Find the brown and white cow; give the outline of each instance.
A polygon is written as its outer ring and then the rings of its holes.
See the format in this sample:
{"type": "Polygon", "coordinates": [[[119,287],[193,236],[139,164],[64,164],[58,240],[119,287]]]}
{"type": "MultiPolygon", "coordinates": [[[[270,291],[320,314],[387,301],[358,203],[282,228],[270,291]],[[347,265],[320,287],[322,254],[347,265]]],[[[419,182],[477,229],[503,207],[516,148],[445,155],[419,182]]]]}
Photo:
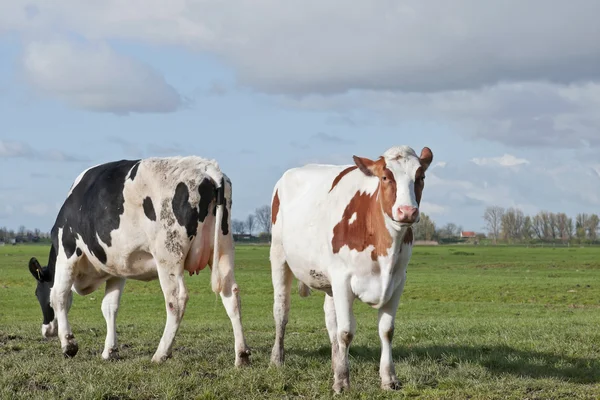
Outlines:
{"type": "Polygon", "coordinates": [[[425,172],[433,160],[431,149],[424,147],[419,157],[409,146],[390,147],[377,161],[354,156],[355,166],[320,165],[312,164],[286,171],[275,186],[272,199],[272,241],[270,255],[274,293],[274,313],[276,336],[270,361],[277,366],[284,362],[284,336],[289,312],[292,278],[297,277],[301,296],[308,295],[310,288],[325,291],[325,319],[332,348],[333,388],[337,393],[349,387],[348,350],[355,333],[356,324],[352,308],[355,297],[379,310],[379,334],[382,347],[380,365],[381,386],[386,389],[397,389],[401,386],[396,376],[392,356],[392,340],[395,316],[406,279],[406,269],[411,256],[413,238],[411,225],[419,221],[419,206],[424,186],[425,172]]]}
{"type": "Polygon", "coordinates": [[[212,268],[211,279],[212,290],[219,294],[232,324],[235,341],[235,365],[248,364],[250,353],[242,330],[239,289],[234,277],[234,245],[230,228],[232,193],[231,182],[214,160],[192,156],[116,161],[95,166],[84,171],[77,177],[59,212],[51,233],[52,243],[47,267],[42,267],[35,258],[30,259],[29,270],[38,282],[36,292],[43,314],[42,333],[46,338],[58,334],[64,355],[72,358],[78,351],[78,346],[71,329],[67,316],[73,292],[83,295],[91,294],[105,282],[105,294],[101,308],[107,324],[107,333],[102,358],[107,359],[117,358],[116,317],[126,279],[148,281],[158,279],[164,295],[166,311],[166,323],[162,338],[152,360],[160,363],[171,355],[173,341],[185,312],[188,294],[184,279],[184,272],[197,273],[208,265],[212,268]]]}

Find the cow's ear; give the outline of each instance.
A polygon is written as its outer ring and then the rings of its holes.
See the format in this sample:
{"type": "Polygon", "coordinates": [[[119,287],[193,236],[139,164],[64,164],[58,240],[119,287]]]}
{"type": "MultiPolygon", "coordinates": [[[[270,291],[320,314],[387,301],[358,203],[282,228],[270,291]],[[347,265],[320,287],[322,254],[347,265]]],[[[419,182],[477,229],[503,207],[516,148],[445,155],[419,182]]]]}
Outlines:
{"type": "Polygon", "coordinates": [[[375,174],[375,163],[374,161],[367,158],[357,157],[359,156],[353,156],[354,161],[357,166],[365,175],[370,176],[374,176],[375,174]]]}
{"type": "Polygon", "coordinates": [[[29,270],[33,277],[40,282],[44,281],[42,277],[43,273],[42,268],[38,261],[35,257],[32,257],[29,262],[29,270]]]}
{"type": "Polygon", "coordinates": [[[432,151],[427,147],[424,147],[421,152],[420,159],[421,166],[422,166],[425,171],[430,165],[432,161],[433,157],[432,151]]]}

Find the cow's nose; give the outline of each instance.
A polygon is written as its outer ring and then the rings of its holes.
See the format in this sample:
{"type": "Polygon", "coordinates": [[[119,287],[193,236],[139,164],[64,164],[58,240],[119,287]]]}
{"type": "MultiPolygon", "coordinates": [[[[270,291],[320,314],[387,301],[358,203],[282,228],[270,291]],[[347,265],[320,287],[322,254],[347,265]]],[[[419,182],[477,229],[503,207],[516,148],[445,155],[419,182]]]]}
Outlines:
{"type": "Polygon", "coordinates": [[[417,207],[409,206],[401,206],[398,208],[399,222],[406,223],[413,223],[417,220],[419,213],[419,211],[417,207]]]}

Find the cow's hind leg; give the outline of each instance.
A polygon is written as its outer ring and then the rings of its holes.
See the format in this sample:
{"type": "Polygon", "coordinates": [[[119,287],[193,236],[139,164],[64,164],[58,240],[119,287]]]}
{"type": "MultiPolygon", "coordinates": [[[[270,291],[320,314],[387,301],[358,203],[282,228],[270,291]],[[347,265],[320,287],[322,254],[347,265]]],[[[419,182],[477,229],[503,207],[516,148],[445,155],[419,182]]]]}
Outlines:
{"type": "Polygon", "coordinates": [[[107,331],[105,342],[105,346],[101,357],[106,360],[114,359],[118,359],[118,353],[116,327],[116,318],[124,285],[126,280],[122,278],[111,278],[106,283],[105,293],[101,307],[103,315],[106,321],[107,331]]]}
{"type": "Polygon", "coordinates": [[[172,345],[184,314],[186,305],[189,297],[187,289],[184,282],[183,271],[183,262],[177,263],[158,265],[158,272],[160,283],[164,295],[167,315],[165,328],[158,347],[152,359],[153,362],[162,362],[171,356],[172,345]]]}
{"type": "Polygon", "coordinates": [[[352,309],[354,297],[348,282],[342,281],[337,281],[334,279],[332,283],[333,303],[334,301],[337,326],[337,331],[338,351],[336,360],[334,364],[334,380],[333,389],[337,394],[349,388],[350,379],[349,374],[349,348],[354,336],[356,329],[356,323],[352,309]]]}
{"type": "Polygon", "coordinates": [[[282,245],[278,243],[273,242],[271,246],[270,257],[272,271],[272,282],[274,290],[274,299],[273,312],[275,323],[276,335],[274,344],[271,355],[271,363],[277,366],[282,366],[285,357],[284,350],[284,343],[285,329],[287,324],[290,305],[290,297],[293,275],[289,267],[286,263],[282,245]]]}
{"type": "Polygon", "coordinates": [[[220,256],[218,262],[218,266],[211,266],[211,268],[218,268],[222,276],[222,286],[220,296],[225,309],[232,325],[235,344],[235,366],[249,365],[251,352],[246,342],[242,327],[241,308],[241,300],[239,292],[239,288],[235,280],[234,271],[234,246],[230,235],[222,237],[220,256]]]}
{"type": "Polygon", "coordinates": [[[50,295],[50,300],[58,326],[58,335],[61,345],[63,355],[68,358],[74,357],[78,351],[78,345],[72,332],[67,315],[71,305],[72,299],[72,294],[71,290],[74,280],[73,274],[74,262],[65,260],[59,255],[56,264],[54,283],[50,295]]]}

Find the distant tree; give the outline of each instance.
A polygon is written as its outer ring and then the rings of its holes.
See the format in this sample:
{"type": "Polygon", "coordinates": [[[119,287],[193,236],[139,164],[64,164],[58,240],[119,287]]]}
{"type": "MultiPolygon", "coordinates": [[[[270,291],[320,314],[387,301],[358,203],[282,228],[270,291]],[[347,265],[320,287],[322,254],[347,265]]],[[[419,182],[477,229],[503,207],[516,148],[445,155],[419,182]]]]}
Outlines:
{"type": "Polygon", "coordinates": [[[597,214],[592,214],[589,218],[587,226],[587,234],[589,239],[593,241],[597,239],[598,230],[600,223],[600,219],[597,214]]]}
{"type": "Polygon", "coordinates": [[[503,238],[508,241],[521,240],[523,236],[523,226],[525,221],[525,217],[523,213],[520,209],[514,208],[510,208],[502,215],[501,222],[501,229],[503,238]]]}
{"type": "Polygon", "coordinates": [[[234,219],[231,221],[232,229],[233,233],[238,234],[243,234],[245,229],[245,225],[244,221],[234,219]]]}
{"type": "Polygon", "coordinates": [[[436,230],[435,223],[431,220],[429,216],[424,213],[420,213],[420,221],[416,224],[413,225],[413,232],[415,240],[423,240],[430,241],[435,239],[436,235],[436,230]]]}
{"type": "Polygon", "coordinates": [[[256,217],[256,221],[261,231],[270,234],[271,232],[271,206],[266,205],[256,209],[255,213],[256,217]]]}
{"type": "Polygon", "coordinates": [[[255,218],[254,214],[249,214],[247,217],[245,224],[248,234],[250,234],[251,235],[254,230],[255,226],[255,218]]]}
{"type": "Polygon", "coordinates": [[[587,222],[589,218],[587,214],[583,213],[579,213],[576,217],[575,228],[575,233],[577,237],[580,241],[585,239],[586,238],[586,234],[588,222],[587,222]]]}
{"type": "Polygon", "coordinates": [[[454,223],[450,222],[451,223],[448,223],[442,227],[437,231],[438,236],[445,238],[457,237],[461,235],[460,234],[462,230],[462,226],[460,226],[454,223]]]}
{"type": "Polygon", "coordinates": [[[533,237],[534,233],[532,224],[532,220],[530,216],[526,216],[524,219],[522,231],[522,235],[523,239],[528,240],[529,240],[533,237]]]}
{"type": "Polygon", "coordinates": [[[567,242],[571,239],[572,229],[572,220],[564,213],[559,213],[555,215],[556,223],[558,231],[558,237],[562,242],[567,242]]]}
{"type": "Polygon", "coordinates": [[[568,219],[567,217],[566,228],[566,234],[569,239],[569,240],[574,237],[574,228],[573,219],[569,217],[568,219]]]}
{"type": "Polygon", "coordinates": [[[504,208],[497,206],[488,206],[485,210],[483,218],[486,222],[487,228],[489,235],[493,239],[493,243],[496,244],[501,230],[501,225],[502,217],[504,214],[504,208]]]}

